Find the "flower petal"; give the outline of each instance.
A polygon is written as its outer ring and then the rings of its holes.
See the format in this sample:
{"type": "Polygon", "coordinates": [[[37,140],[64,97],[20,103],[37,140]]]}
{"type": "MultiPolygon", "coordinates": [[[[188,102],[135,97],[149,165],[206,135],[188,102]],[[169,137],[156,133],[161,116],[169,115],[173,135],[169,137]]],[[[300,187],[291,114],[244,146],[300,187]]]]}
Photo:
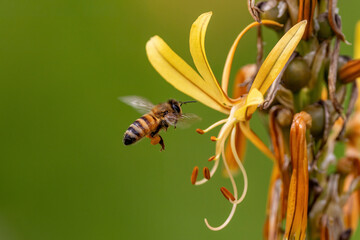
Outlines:
{"type": "MultiPolygon", "coordinates": [[[[304,33],[307,21],[305,20],[295,25],[288,31],[285,34],[277,43],[271,51],[261,66],[257,75],[251,87],[250,91],[255,88],[257,89],[264,95],[273,82],[275,80],[282,70],[300,41],[304,33]]],[[[252,114],[256,111],[256,107],[252,107],[247,112],[248,116],[246,117],[250,118],[252,114]]]]}
{"type": "MultiPolygon", "coordinates": [[[[354,55],[354,59],[359,59],[360,57],[360,21],[358,21],[356,25],[355,34],[354,55]]],[[[359,89],[360,83],[360,78],[359,78],[355,81],[357,81],[358,91],[358,98],[356,104],[356,110],[359,111],[360,111],[360,87],[359,89]]]]}
{"type": "Polygon", "coordinates": [[[356,25],[355,36],[354,54],[354,59],[359,59],[360,57],[360,21],[358,21],[356,25]]]}
{"type": "Polygon", "coordinates": [[[249,141],[250,141],[261,151],[268,157],[272,160],[275,161],[275,157],[271,150],[265,145],[262,141],[251,129],[248,121],[245,122],[240,122],[240,128],[243,133],[249,141]]]}
{"type": "MultiPolygon", "coordinates": [[[[242,132],[241,132],[239,124],[236,124],[235,128],[236,128],[235,140],[235,144],[236,148],[235,151],[238,155],[241,161],[243,162],[244,160],[244,156],[246,148],[246,138],[242,132]]],[[[230,141],[228,141],[226,146],[225,153],[225,159],[227,163],[231,173],[233,175],[237,174],[239,170],[239,166],[235,159],[234,155],[233,154],[230,141]]],[[[227,177],[229,177],[227,173],[226,169],[223,170],[223,175],[227,177]]]]}
{"type": "Polygon", "coordinates": [[[215,98],[218,102],[227,106],[232,106],[228,98],[224,93],[220,87],[210,67],[206,56],[205,49],[205,38],[207,27],[211,17],[212,12],[209,12],[201,14],[193,24],[190,31],[190,38],[189,42],[190,46],[190,51],[195,65],[200,74],[205,81],[206,85],[203,86],[203,90],[208,93],[215,98]]]}
{"type": "Polygon", "coordinates": [[[258,73],[252,85],[251,89],[257,89],[264,95],[272,83],[276,78],[283,68],[298,44],[302,37],[306,26],[307,21],[305,20],[300,22],[294,26],[288,31],[285,34],[277,43],[269,54],[260,68],[258,73]]]}
{"type": "Polygon", "coordinates": [[[158,36],[154,36],[146,43],[146,50],[149,61],[163,78],[177,89],[182,92],[190,96],[208,106],[218,111],[228,114],[230,109],[219,103],[221,99],[216,99],[216,97],[209,92],[206,91],[209,87],[205,81],[200,77],[198,73],[194,70],[182,59],[158,36]]]}
{"type": "Polygon", "coordinates": [[[282,27],[283,25],[274,21],[268,20],[262,20],[262,22],[261,23],[257,22],[254,22],[250,24],[242,30],[242,32],[238,35],[230,49],[225,64],[222,77],[222,88],[225,93],[227,93],[230,74],[232,64],[235,52],[237,47],[240,40],[245,34],[247,32],[252,28],[261,24],[279,26],[277,27],[282,27]]]}
{"type": "Polygon", "coordinates": [[[240,121],[245,121],[249,120],[248,108],[249,109],[251,109],[251,107],[255,107],[255,109],[256,109],[258,105],[264,102],[264,98],[262,93],[259,90],[255,89],[251,89],[246,99],[245,105],[240,108],[236,111],[234,116],[240,121]]]}

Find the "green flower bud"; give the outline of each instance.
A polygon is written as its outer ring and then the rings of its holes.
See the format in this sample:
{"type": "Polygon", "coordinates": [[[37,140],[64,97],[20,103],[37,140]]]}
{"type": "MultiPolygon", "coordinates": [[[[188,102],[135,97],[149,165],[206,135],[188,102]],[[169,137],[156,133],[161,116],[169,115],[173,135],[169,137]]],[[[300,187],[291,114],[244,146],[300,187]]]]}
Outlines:
{"type": "Polygon", "coordinates": [[[268,20],[272,20],[282,24],[285,24],[288,18],[288,14],[287,7],[286,3],[282,1],[279,1],[278,4],[277,3],[274,7],[271,3],[266,2],[262,2],[258,4],[258,7],[263,11],[260,16],[261,16],[261,19],[268,20]]]}
{"type": "Polygon", "coordinates": [[[318,39],[322,41],[325,40],[333,38],[335,35],[329,23],[328,18],[328,13],[326,12],[327,13],[322,13],[317,19],[318,24],[318,28],[319,28],[317,33],[318,39]]]}
{"type": "Polygon", "coordinates": [[[310,131],[313,137],[318,138],[322,137],[325,125],[325,113],[322,105],[317,103],[316,104],[310,105],[305,108],[304,111],[311,115],[312,119],[312,125],[310,129],[310,131]]]}
{"type": "Polygon", "coordinates": [[[284,73],[283,80],[284,86],[294,92],[298,92],[299,91],[308,84],[309,81],[311,76],[311,70],[307,63],[304,59],[303,59],[299,57],[296,58],[290,62],[287,68],[284,73]]]}

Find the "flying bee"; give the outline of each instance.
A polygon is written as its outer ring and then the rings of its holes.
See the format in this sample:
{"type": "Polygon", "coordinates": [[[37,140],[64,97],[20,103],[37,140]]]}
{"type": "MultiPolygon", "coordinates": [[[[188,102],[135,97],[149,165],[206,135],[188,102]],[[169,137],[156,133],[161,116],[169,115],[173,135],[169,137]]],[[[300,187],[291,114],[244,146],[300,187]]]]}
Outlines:
{"type": "Polygon", "coordinates": [[[150,139],[152,145],[161,144],[161,151],[165,149],[163,138],[159,134],[160,130],[164,129],[166,131],[171,124],[175,129],[177,125],[185,126],[192,121],[201,120],[196,114],[183,114],[181,106],[187,103],[197,102],[193,101],[182,102],[171,99],[166,102],[155,105],[144,98],[137,96],[125,96],[119,98],[120,100],[136,109],[139,112],[144,115],[133,122],[125,132],[123,140],[124,145],[129,145],[133,144],[146,136],[150,139]]]}

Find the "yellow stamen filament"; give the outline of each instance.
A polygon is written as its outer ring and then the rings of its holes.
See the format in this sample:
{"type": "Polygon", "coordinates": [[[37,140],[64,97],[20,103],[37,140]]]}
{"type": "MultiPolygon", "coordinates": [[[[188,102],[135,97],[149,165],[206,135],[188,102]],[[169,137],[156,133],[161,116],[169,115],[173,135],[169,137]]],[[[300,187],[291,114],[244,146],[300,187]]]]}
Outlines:
{"type": "Polygon", "coordinates": [[[204,166],[203,171],[204,179],[205,177],[208,181],[209,180],[211,176],[210,177],[210,173],[209,168],[205,167],[204,166]]]}
{"type": "Polygon", "coordinates": [[[197,177],[199,169],[197,166],[195,166],[192,173],[191,178],[191,183],[194,185],[196,182],[197,177]]]}

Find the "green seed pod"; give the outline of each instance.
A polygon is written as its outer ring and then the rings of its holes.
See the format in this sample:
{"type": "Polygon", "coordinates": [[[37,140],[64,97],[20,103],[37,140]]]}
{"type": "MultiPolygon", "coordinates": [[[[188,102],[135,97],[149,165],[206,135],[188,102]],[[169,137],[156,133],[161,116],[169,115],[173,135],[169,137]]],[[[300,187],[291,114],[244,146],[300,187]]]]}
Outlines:
{"type": "Polygon", "coordinates": [[[325,40],[333,38],[335,35],[329,23],[328,18],[328,13],[326,12],[327,13],[322,13],[317,19],[318,24],[318,28],[319,28],[317,33],[318,39],[322,41],[325,40]]]}
{"type": "Polygon", "coordinates": [[[310,129],[310,131],[313,137],[318,138],[322,137],[325,125],[325,113],[322,105],[317,103],[316,104],[310,105],[305,108],[304,111],[311,115],[312,119],[312,125],[310,129]]]}
{"type": "Polygon", "coordinates": [[[259,8],[263,11],[260,16],[261,16],[261,19],[268,20],[272,20],[282,24],[285,24],[288,18],[288,14],[286,2],[280,1],[274,6],[273,4],[266,2],[260,2],[258,5],[259,8]]]}
{"type": "Polygon", "coordinates": [[[304,59],[298,57],[293,60],[289,64],[287,68],[284,73],[283,80],[284,86],[294,92],[298,92],[299,91],[308,84],[309,81],[311,76],[311,70],[307,63],[304,59]]]}

